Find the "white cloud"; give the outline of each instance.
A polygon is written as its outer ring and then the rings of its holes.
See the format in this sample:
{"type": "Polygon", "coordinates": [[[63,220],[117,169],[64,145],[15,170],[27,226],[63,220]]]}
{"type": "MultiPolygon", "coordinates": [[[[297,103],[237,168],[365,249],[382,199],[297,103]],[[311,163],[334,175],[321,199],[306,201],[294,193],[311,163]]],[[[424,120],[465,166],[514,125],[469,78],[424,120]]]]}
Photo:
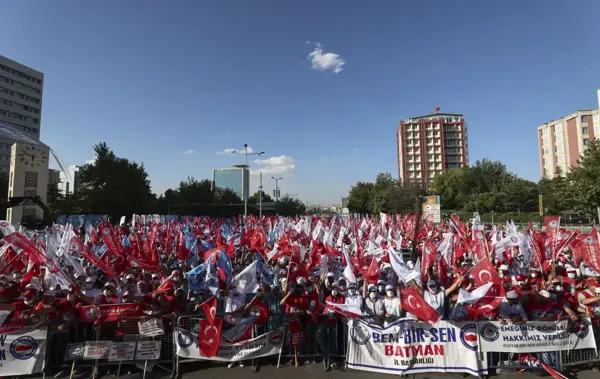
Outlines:
{"type": "Polygon", "coordinates": [[[326,52],[322,49],[322,45],[319,43],[315,43],[315,48],[308,56],[308,58],[311,62],[311,68],[320,71],[332,70],[336,74],[340,73],[343,69],[345,62],[339,55],[334,53],[326,52]]]}
{"type": "Polygon", "coordinates": [[[189,150],[185,150],[184,153],[186,155],[188,155],[196,153],[196,150],[192,149],[187,149],[189,150]]]}
{"type": "Polygon", "coordinates": [[[252,170],[252,174],[257,174],[261,173],[268,175],[281,175],[290,174],[294,172],[295,168],[295,162],[293,158],[283,155],[280,156],[267,158],[268,159],[258,159],[254,161],[254,164],[264,167],[252,170]]]}
{"type": "MultiPolygon", "coordinates": [[[[217,152],[217,154],[244,154],[245,150],[244,148],[240,149],[231,148],[227,148],[222,151],[217,152]]],[[[249,153],[253,153],[254,151],[252,147],[248,146],[247,148],[247,152],[249,153]]]]}

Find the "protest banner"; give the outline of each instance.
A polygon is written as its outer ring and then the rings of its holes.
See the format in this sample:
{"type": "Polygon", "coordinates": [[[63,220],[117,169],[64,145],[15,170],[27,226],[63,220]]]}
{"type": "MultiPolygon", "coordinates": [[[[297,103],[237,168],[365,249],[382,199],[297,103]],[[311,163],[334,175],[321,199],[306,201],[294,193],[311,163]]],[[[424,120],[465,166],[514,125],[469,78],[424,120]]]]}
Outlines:
{"type": "Polygon", "coordinates": [[[134,359],[136,348],[136,342],[113,342],[110,347],[109,355],[108,357],[108,361],[130,361],[134,359]]]}
{"type": "Polygon", "coordinates": [[[530,321],[522,324],[513,324],[503,325],[499,322],[480,322],[478,330],[481,351],[488,352],[505,352],[524,353],[547,352],[582,349],[595,349],[596,345],[591,324],[589,319],[583,319],[575,323],[567,321],[551,322],[530,321]]]}
{"type": "Polygon", "coordinates": [[[348,334],[348,348],[346,364],[350,368],[367,371],[394,374],[411,374],[436,372],[441,373],[467,373],[477,376],[487,374],[487,362],[479,359],[477,351],[477,323],[464,323],[439,321],[433,325],[426,323],[419,323],[411,321],[398,322],[383,328],[354,319],[348,334]]]}
{"type": "Polygon", "coordinates": [[[161,341],[138,341],[135,352],[135,360],[156,360],[160,359],[161,347],[161,341]]]}
{"type": "Polygon", "coordinates": [[[164,331],[163,322],[162,318],[150,318],[150,319],[139,321],[138,324],[139,333],[141,336],[152,337],[164,335],[164,331]]]}
{"type": "Polygon", "coordinates": [[[112,341],[87,341],[85,347],[84,352],[83,359],[90,360],[103,359],[107,359],[109,356],[110,348],[112,344],[112,341]]]}
{"type": "Polygon", "coordinates": [[[46,350],[47,328],[42,328],[38,329],[26,328],[18,330],[14,330],[11,328],[2,328],[0,336],[0,377],[28,375],[41,372],[43,368],[44,364],[46,350]]]}
{"type": "Polygon", "coordinates": [[[175,340],[177,343],[177,353],[179,357],[185,358],[227,362],[233,362],[280,354],[284,338],[283,329],[279,328],[255,338],[237,343],[230,343],[223,339],[221,340],[219,350],[216,356],[212,357],[205,357],[200,355],[197,334],[180,328],[175,331],[175,340]]]}

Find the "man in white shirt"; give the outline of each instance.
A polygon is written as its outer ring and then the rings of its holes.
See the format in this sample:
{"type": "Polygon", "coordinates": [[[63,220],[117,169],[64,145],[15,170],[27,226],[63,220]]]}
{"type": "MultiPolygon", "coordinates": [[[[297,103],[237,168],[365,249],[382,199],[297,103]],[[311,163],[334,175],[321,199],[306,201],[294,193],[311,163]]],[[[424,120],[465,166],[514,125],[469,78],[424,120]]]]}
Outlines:
{"type": "Polygon", "coordinates": [[[400,318],[401,314],[400,305],[400,299],[396,295],[393,285],[388,284],[385,288],[386,294],[385,298],[383,300],[385,314],[384,317],[384,326],[387,326],[400,318]]]}
{"type": "Polygon", "coordinates": [[[433,308],[443,317],[445,313],[445,301],[447,296],[449,296],[457,290],[460,286],[464,280],[464,276],[459,276],[456,280],[448,289],[439,286],[435,280],[429,280],[427,283],[427,289],[423,291],[423,297],[426,302],[433,308]]]}
{"type": "Polygon", "coordinates": [[[356,283],[350,283],[348,286],[348,290],[347,294],[345,298],[345,303],[346,305],[350,305],[358,307],[361,307],[363,303],[363,299],[362,295],[358,292],[358,288],[356,283]]]}
{"type": "Polygon", "coordinates": [[[512,290],[507,293],[505,298],[500,304],[498,310],[498,315],[502,322],[521,323],[527,321],[527,315],[522,305],[519,301],[517,291],[512,290]]]}

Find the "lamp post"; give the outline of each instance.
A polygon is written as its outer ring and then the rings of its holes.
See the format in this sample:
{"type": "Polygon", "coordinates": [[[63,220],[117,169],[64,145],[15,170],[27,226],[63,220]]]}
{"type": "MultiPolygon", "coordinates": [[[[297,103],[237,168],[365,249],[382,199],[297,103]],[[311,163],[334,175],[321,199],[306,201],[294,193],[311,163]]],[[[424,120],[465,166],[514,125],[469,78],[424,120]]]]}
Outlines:
{"type": "MultiPolygon", "coordinates": [[[[243,182],[244,182],[243,194],[244,200],[244,220],[248,219],[247,218],[248,204],[248,195],[247,191],[249,184],[250,183],[246,183],[246,173],[244,172],[243,182]]],[[[246,143],[244,144],[245,164],[245,169],[248,170],[248,156],[255,155],[259,156],[266,153],[263,151],[256,153],[252,152],[248,153],[248,144],[246,143]]],[[[248,176],[248,182],[249,180],[249,174],[248,176]]]]}
{"type": "Polygon", "coordinates": [[[260,184],[258,188],[259,188],[259,219],[262,219],[262,199],[263,193],[262,176],[262,172],[260,172],[260,184]]]}
{"type": "Polygon", "coordinates": [[[279,198],[279,191],[278,182],[284,178],[280,177],[278,178],[272,177],[271,177],[274,181],[275,179],[275,194],[274,192],[275,201],[277,202],[279,198]]]}

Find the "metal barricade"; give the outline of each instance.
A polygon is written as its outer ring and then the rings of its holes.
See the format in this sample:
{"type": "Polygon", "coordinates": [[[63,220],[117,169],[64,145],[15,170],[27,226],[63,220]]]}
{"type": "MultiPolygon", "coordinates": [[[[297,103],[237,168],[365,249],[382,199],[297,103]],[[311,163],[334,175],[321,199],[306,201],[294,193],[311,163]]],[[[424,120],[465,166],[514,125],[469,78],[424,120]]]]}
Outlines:
{"type": "MultiPolygon", "coordinates": [[[[575,350],[568,350],[562,351],[560,355],[561,367],[567,367],[572,368],[573,366],[584,365],[600,365],[600,357],[595,349],[577,349],[575,350]]],[[[600,329],[599,320],[593,320],[592,328],[597,348],[600,343],[600,329]]]]}
{"type": "Polygon", "coordinates": [[[48,329],[46,358],[44,369],[44,373],[55,373],[65,370],[91,372],[92,378],[108,374],[114,374],[118,376],[126,370],[131,372],[137,366],[140,371],[150,371],[156,367],[163,370],[172,376],[175,372],[174,359],[175,351],[173,337],[173,328],[172,319],[168,316],[163,318],[164,334],[156,337],[146,337],[139,334],[138,322],[147,318],[133,318],[123,319],[116,322],[96,324],[90,322],[56,323],[50,324],[48,329]],[[108,359],[66,361],[65,353],[69,344],[84,344],[89,341],[132,342],[145,341],[161,341],[161,352],[159,360],[145,361],[108,361],[108,359]]]}
{"type": "Polygon", "coordinates": [[[534,372],[546,372],[539,364],[540,361],[557,370],[560,370],[560,352],[530,353],[517,353],[495,352],[487,352],[488,368],[489,375],[499,374],[506,371],[526,370],[530,370],[534,372]]]}

